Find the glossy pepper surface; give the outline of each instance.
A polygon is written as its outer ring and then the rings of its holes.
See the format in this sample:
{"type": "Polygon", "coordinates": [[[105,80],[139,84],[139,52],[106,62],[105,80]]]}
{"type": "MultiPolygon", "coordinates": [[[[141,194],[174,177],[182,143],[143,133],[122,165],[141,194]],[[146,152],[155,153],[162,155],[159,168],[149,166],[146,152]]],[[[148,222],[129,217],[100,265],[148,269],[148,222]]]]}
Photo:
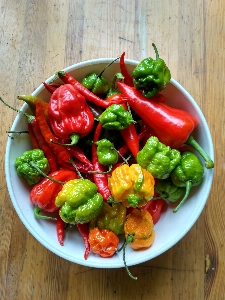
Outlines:
{"type": "Polygon", "coordinates": [[[122,105],[118,104],[113,104],[105,110],[101,115],[99,119],[100,123],[101,123],[103,128],[110,130],[121,130],[127,128],[130,124],[135,122],[132,117],[131,115],[122,105]]]}
{"type": "Polygon", "coordinates": [[[155,186],[155,190],[157,193],[159,198],[164,199],[162,200],[167,200],[171,202],[175,202],[185,193],[185,189],[184,187],[180,187],[174,184],[173,183],[170,177],[166,178],[168,179],[159,179],[156,184],[155,186]]]}
{"type": "Polygon", "coordinates": [[[160,58],[156,47],[154,44],[152,44],[154,48],[156,54],[156,58],[155,60],[150,57],[145,59],[141,61],[133,71],[132,75],[135,88],[139,90],[142,90],[143,95],[148,98],[155,96],[155,95],[166,87],[169,82],[171,78],[171,74],[163,59],[160,58]]]}
{"type": "Polygon", "coordinates": [[[100,255],[101,257],[105,257],[105,258],[113,256],[117,249],[119,244],[119,239],[115,233],[106,229],[102,229],[94,228],[90,230],[89,235],[89,240],[90,246],[93,252],[100,255]]]}
{"type": "Polygon", "coordinates": [[[24,152],[23,153],[20,157],[16,158],[15,162],[15,166],[17,174],[21,177],[25,179],[30,185],[34,185],[35,184],[41,180],[43,176],[42,175],[37,169],[32,166],[32,163],[36,165],[43,173],[47,174],[50,170],[49,164],[47,159],[44,155],[43,151],[39,149],[34,149],[32,150],[28,150],[24,152]]]}
{"type": "Polygon", "coordinates": [[[140,207],[146,204],[152,197],[154,193],[154,186],[155,182],[153,176],[147,170],[143,169],[140,165],[136,164],[132,164],[131,167],[125,164],[116,168],[112,173],[112,175],[109,180],[109,188],[113,197],[115,201],[120,202],[127,207],[133,206],[134,207],[140,207]]]}
{"type": "Polygon", "coordinates": [[[72,85],[68,84],[64,84],[55,90],[51,96],[48,108],[48,111],[50,124],[55,135],[60,138],[66,140],[71,139],[73,143],[77,143],[80,137],[82,137],[86,135],[92,130],[94,122],[94,118],[92,113],[87,104],[85,97],[80,94],[72,85]]]}
{"type": "Polygon", "coordinates": [[[109,89],[109,85],[106,79],[100,75],[99,75],[95,73],[90,73],[83,79],[81,83],[85,87],[89,90],[96,95],[100,97],[105,97],[109,89]]]}
{"type": "Polygon", "coordinates": [[[67,182],[63,187],[56,198],[55,203],[57,207],[61,207],[59,212],[60,216],[64,222],[73,224],[80,223],[88,223],[100,213],[102,208],[103,203],[103,199],[100,193],[97,192],[97,187],[94,183],[87,179],[83,179],[75,179],[67,182]]]}
{"type": "Polygon", "coordinates": [[[202,182],[204,173],[204,169],[200,160],[197,155],[196,155],[191,151],[186,150],[182,153],[180,162],[176,167],[171,173],[171,177],[173,184],[174,184],[179,187],[184,187],[186,188],[186,192],[183,198],[179,204],[174,210],[174,212],[178,212],[177,211],[184,202],[185,202],[188,197],[191,187],[199,185],[202,182]]]}
{"type": "Polygon", "coordinates": [[[180,162],[181,156],[180,152],[176,149],[172,149],[168,146],[167,146],[160,142],[158,138],[152,135],[147,141],[144,147],[138,152],[137,157],[137,161],[140,166],[145,169],[152,174],[154,178],[163,179],[167,178],[175,167],[180,162]]]}
{"type": "Polygon", "coordinates": [[[118,154],[114,147],[114,144],[107,139],[102,139],[94,143],[97,145],[97,154],[99,163],[106,166],[107,165],[111,165],[117,163],[118,159],[118,154]]]}
{"type": "Polygon", "coordinates": [[[90,225],[90,229],[97,227],[101,230],[102,229],[107,229],[114,232],[117,235],[124,233],[124,224],[126,220],[126,211],[127,211],[126,207],[122,205],[119,203],[112,203],[112,205],[104,201],[102,210],[100,214],[95,219],[91,220],[90,225]]]}

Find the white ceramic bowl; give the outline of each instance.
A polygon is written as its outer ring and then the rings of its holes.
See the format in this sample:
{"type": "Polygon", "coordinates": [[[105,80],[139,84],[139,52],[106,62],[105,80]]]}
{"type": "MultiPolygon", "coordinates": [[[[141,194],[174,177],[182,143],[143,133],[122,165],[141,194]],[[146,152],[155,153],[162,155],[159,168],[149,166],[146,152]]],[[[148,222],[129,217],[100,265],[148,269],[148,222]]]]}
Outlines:
{"type": "MultiPolygon", "coordinates": [[[[57,255],[69,261],[82,265],[99,268],[116,268],[124,266],[123,260],[121,252],[115,255],[111,258],[102,258],[98,255],[90,254],[87,260],[84,260],[84,247],[82,239],[75,226],[67,230],[65,239],[64,246],[60,246],[56,235],[56,229],[54,221],[35,219],[33,212],[33,206],[30,202],[29,197],[30,188],[17,176],[14,165],[15,158],[31,147],[28,135],[25,134],[21,135],[14,135],[14,139],[9,138],[7,143],[5,159],[5,165],[6,179],[9,193],[14,207],[19,217],[25,226],[34,237],[45,247],[57,255]]],[[[154,243],[148,250],[140,251],[134,251],[128,246],[126,249],[126,261],[128,266],[138,264],[149,260],[161,254],[173,246],[187,233],[197,220],[205,205],[210,192],[213,178],[213,169],[209,170],[205,169],[204,179],[201,185],[193,188],[189,198],[176,214],[172,212],[172,206],[167,208],[163,213],[159,221],[155,226],[156,233],[154,243]]],[[[173,78],[163,92],[167,99],[166,103],[170,105],[187,111],[195,116],[199,123],[193,134],[212,159],[214,159],[214,154],[212,140],[208,126],[203,114],[194,100],[186,90],[177,82],[173,78]]],[[[72,74],[76,79],[80,80],[91,72],[100,72],[106,64],[112,61],[111,57],[103,59],[98,59],[82,62],[69,67],[64,70],[72,74]]],[[[13,123],[11,130],[27,130],[27,121],[25,117],[18,113],[13,123]]],[[[32,94],[47,101],[49,98],[49,93],[45,90],[41,84],[32,94]]],[[[104,76],[110,81],[112,75],[119,71],[119,64],[116,62],[105,71],[104,76]]],[[[131,60],[126,60],[127,67],[130,73],[139,62],[131,60]]],[[[27,111],[28,107],[25,103],[20,110],[27,111]]],[[[48,83],[52,77],[47,80],[48,83]]]]}

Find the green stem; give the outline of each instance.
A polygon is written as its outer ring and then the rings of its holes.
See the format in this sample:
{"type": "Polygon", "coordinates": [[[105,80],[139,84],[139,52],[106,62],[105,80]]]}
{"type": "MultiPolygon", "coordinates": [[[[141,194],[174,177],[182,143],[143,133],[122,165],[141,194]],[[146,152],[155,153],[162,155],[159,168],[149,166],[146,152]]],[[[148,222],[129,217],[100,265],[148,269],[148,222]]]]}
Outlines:
{"type": "Polygon", "coordinates": [[[105,67],[98,76],[99,77],[101,77],[104,71],[117,60],[121,57],[118,57],[111,62],[105,66],[105,67]]]}
{"type": "Polygon", "coordinates": [[[71,146],[77,144],[80,137],[80,135],[76,134],[72,134],[70,135],[71,143],[65,144],[59,143],[55,141],[51,140],[50,139],[51,143],[52,143],[63,146],[71,146]]]}
{"type": "Polygon", "coordinates": [[[167,200],[168,196],[168,194],[166,193],[161,194],[160,196],[151,198],[150,200],[157,200],[162,199],[163,200],[167,200]]]}
{"type": "Polygon", "coordinates": [[[28,121],[28,123],[30,123],[35,120],[35,117],[24,112],[13,107],[8,104],[0,97],[0,101],[4,103],[6,106],[15,111],[21,114],[22,114],[27,117],[28,121]]]}
{"type": "Polygon", "coordinates": [[[173,211],[175,214],[181,206],[187,199],[188,197],[193,184],[192,183],[191,181],[186,181],[186,190],[185,194],[183,198],[179,204],[173,211]]]}
{"type": "Polygon", "coordinates": [[[60,181],[48,176],[48,175],[43,172],[33,161],[30,161],[29,164],[34,168],[44,177],[54,182],[61,184],[65,184],[65,182],[60,181]]]}
{"type": "Polygon", "coordinates": [[[57,220],[58,219],[49,216],[41,215],[40,212],[42,211],[38,206],[34,206],[34,214],[36,218],[43,219],[53,220],[57,220]]]}
{"type": "Polygon", "coordinates": [[[112,165],[109,165],[109,169],[108,170],[104,172],[98,171],[90,171],[87,173],[92,174],[106,174],[110,173],[112,169],[112,165]]]}
{"type": "Polygon", "coordinates": [[[83,177],[78,169],[76,165],[72,159],[71,159],[68,161],[72,164],[76,171],[79,177],[83,179],[83,177]]]}
{"type": "Polygon", "coordinates": [[[156,55],[156,59],[160,58],[159,57],[158,51],[155,44],[153,42],[152,45],[154,49],[156,55]]]}
{"type": "Polygon", "coordinates": [[[205,161],[205,166],[207,169],[214,168],[214,163],[207,153],[205,151],[194,138],[191,134],[185,143],[186,144],[191,146],[202,156],[205,161]]]}

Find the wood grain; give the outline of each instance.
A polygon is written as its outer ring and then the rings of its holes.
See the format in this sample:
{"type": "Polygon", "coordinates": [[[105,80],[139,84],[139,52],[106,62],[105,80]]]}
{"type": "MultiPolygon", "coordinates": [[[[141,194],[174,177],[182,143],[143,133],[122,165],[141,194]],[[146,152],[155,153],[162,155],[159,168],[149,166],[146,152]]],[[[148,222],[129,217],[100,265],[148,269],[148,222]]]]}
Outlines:
{"type": "Polygon", "coordinates": [[[128,277],[124,269],[93,269],[68,262],[45,249],[26,229],[18,217],[11,203],[6,186],[4,171],[4,157],[8,131],[16,114],[4,106],[0,104],[0,226],[1,230],[0,257],[0,299],[75,299],[130,299],[156,299],[181,300],[196,299],[224,299],[225,289],[224,285],[225,267],[225,233],[224,170],[225,133],[224,120],[224,84],[225,52],[224,31],[225,2],[221,0],[216,1],[206,0],[161,0],[108,1],[68,0],[36,0],[30,1],[20,0],[0,0],[1,21],[0,26],[0,96],[18,109],[22,104],[15,99],[18,94],[32,92],[44,80],[60,69],[83,60],[102,57],[116,57],[125,51],[127,58],[138,60],[154,54],[152,42],[156,43],[160,54],[166,61],[174,77],[193,95],[203,112],[210,127],[215,149],[215,169],[213,187],[206,206],[199,219],[186,236],[171,249],[152,260],[137,266],[130,267],[131,272],[139,277],[136,283],[128,277]]]}

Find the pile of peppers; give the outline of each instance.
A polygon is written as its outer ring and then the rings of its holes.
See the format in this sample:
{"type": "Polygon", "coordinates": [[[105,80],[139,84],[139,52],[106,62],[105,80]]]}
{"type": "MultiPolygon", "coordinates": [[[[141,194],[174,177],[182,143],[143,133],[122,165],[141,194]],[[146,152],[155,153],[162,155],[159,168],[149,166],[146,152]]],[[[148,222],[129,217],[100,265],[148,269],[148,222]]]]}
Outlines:
{"type": "MultiPolygon", "coordinates": [[[[50,94],[49,104],[32,95],[19,95],[18,99],[27,102],[31,109],[32,115],[16,110],[27,118],[32,149],[25,152],[14,161],[17,174],[31,186],[30,200],[34,208],[34,217],[56,221],[56,230],[59,243],[63,246],[67,226],[76,226],[83,239],[85,248],[84,256],[86,260],[90,254],[111,257],[123,249],[124,264],[130,276],[135,279],[128,269],[125,260],[125,249],[127,245],[136,250],[149,248],[154,241],[155,232],[154,226],[159,220],[161,215],[168,207],[168,203],[179,202],[172,211],[176,213],[188,198],[191,187],[201,184],[205,170],[214,167],[214,163],[193,137],[192,133],[199,124],[194,116],[185,111],[167,106],[165,97],[160,93],[167,86],[171,77],[170,72],[164,61],[160,58],[156,46],[152,44],[157,58],[146,58],[129,74],[124,59],[125,53],[105,67],[100,74],[94,73],[89,74],[80,82],[66,72],[62,71],[57,72],[56,77],[61,79],[61,83],[43,83],[50,94]],[[108,83],[104,76],[104,70],[117,60],[119,60],[120,72],[112,75],[112,82],[108,83]],[[125,243],[119,249],[119,239],[123,235],[125,243]],[[204,166],[202,160],[206,161],[204,166]]],[[[3,103],[13,109],[4,100],[0,98],[3,103]]]]}

